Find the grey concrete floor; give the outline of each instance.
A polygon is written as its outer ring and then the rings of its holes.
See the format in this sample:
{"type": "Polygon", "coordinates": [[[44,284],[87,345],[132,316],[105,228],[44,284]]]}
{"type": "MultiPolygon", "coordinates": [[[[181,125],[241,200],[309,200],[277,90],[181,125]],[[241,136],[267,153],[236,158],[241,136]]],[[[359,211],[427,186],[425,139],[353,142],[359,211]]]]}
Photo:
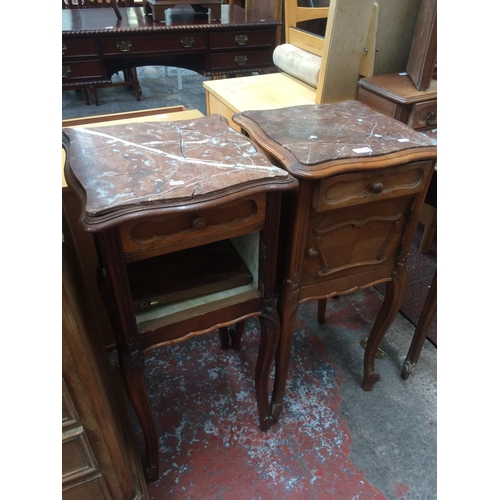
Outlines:
{"type": "MultiPolygon", "coordinates": [[[[368,333],[374,317],[366,317],[366,327],[354,333],[340,323],[319,325],[311,333],[318,336],[326,346],[326,356],[343,370],[345,378],[341,388],[341,417],[345,419],[351,434],[350,458],[359,470],[363,471],[368,481],[390,500],[431,500],[437,498],[437,350],[430,342],[426,342],[416,369],[406,382],[400,376],[401,366],[408,350],[415,326],[399,314],[380,346],[389,354],[384,360],[377,360],[376,367],[382,377],[371,392],[365,392],[360,388],[362,363],[364,352],[359,343],[368,333]]],[[[86,105],[81,95],[73,91],[62,92],[62,119],[169,106],[182,105],[189,109],[197,109],[206,114],[205,93],[201,82],[206,79],[188,70],[182,70],[182,91],[178,87],[176,68],[145,67],[137,69],[142,90],[141,102],[135,100],[132,89],[122,87],[99,89],[100,106],[86,105]]],[[[364,296],[362,292],[350,295],[348,299],[359,314],[365,314],[363,307],[356,307],[363,304],[364,296]]],[[[329,300],[327,314],[335,305],[329,300]]]]}
{"type": "MultiPolygon", "coordinates": [[[[137,68],[139,83],[141,84],[142,94],[140,101],[136,101],[132,88],[126,87],[98,88],[99,106],[95,105],[90,92],[89,91],[90,104],[86,105],[82,95],[72,90],[62,92],[62,119],[66,119],[130,111],[149,109],[162,107],[183,105],[188,109],[197,109],[204,114],[206,114],[205,92],[202,85],[203,81],[209,79],[189,70],[181,69],[182,90],[179,90],[177,68],[158,66],[149,66],[137,68]]],[[[114,81],[123,81],[122,72],[112,76],[114,81]]]]}

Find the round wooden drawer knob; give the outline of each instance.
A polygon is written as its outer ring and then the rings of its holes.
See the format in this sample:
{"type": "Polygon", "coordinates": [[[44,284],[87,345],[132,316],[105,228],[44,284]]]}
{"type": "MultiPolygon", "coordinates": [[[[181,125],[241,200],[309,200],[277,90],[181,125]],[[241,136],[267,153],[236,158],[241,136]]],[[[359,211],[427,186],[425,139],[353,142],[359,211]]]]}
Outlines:
{"type": "Polygon", "coordinates": [[[384,187],[382,183],[378,182],[373,182],[375,183],[370,184],[370,188],[373,193],[375,194],[379,194],[383,191],[384,187]]]}
{"type": "Polygon", "coordinates": [[[206,220],[203,218],[194,218],[192,222],[192,225],[193,229],[200,230],[205,229],[207,225],[206,220]]]}
{"type": "Polygon", "coordinates": [[[319,255],[319,253],[316,249],[312,248],[309,248],[307,252],[307,256],[311,259],[317,259],[319,255]]]}

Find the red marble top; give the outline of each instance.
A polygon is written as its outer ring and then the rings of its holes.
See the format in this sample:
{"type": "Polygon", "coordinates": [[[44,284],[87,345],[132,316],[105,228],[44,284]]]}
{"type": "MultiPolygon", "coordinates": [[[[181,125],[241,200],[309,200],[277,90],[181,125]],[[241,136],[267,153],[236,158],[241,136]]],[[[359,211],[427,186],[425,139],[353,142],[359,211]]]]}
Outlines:
{"type": "Polygon", "coordinates": [[[301,177],[318,170],[329,168],[337,162],[355,164],[359,160],[359,166],[367,165],[370,159],[403,152],[422,149],[421,156],[430,159],[435,158],[437,153],[434,141],[396,120],[375,111],[358,101],[351,100],[332,104],[314,105],[303,105],[271,110],[247,111],[233,115],[233,120],[249,132],[251,137],[263,147],[273,153],[280,153],[276,156],[284,162],[284,166],[294,175],[301,177]]]}
{"type": "Polygon", "coordinates": [[[68,155],[65,167],[65,175],[69,186],[79,192],[84,201],[87,218],[138,206],[184,204],[211,199],[252,186],[261,186],[265,189],[272,189],[272,183],[297,183],[285,170],[272,165],[265,155],[257,151],[253,145],[246,137],[232,129],[221,115],[212,115],[202,118],[172,122],[142,122],[102,127],[70,128],[63,129],[68,155]]]}

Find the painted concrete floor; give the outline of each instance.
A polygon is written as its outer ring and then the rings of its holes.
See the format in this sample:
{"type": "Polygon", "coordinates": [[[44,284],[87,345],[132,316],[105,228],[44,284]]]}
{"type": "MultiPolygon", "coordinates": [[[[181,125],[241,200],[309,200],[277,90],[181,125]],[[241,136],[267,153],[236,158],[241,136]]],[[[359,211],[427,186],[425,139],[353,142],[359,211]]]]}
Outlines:
{"type": "MultiPolygon", "coordinates": [[[[258,321],[248,321],[240,351],[221,351],[216,333],[196,338],[184,343],[155,350],[147,356],[147,382],[160,436],[160,480],[149,484],[150,499],[207,500],[282,500],[332,499],[337,500],[431,500],[437,498],[437,348],[427,341],[415,371],[406,382],[399,375],[415,328],[412,316],[399,314],[380,347],[389,355],[375,363],[382,379],[370,393],[361,390],[363,349],[359,343],[368,333],[382,300],[380,291],[372,288],[328,302],[325,324],[319,325],[316,320],[316,303],[312,302],[300,305],[284,409],[280,422],[267,433],[258,431],[252,376],[257,352],[259,330],[258,321]]],[[[183,104],[187,108],[206,113],[203,77],[182,69],[182,90],[177,89],[177,69],[158,67],[137,68],[144,96],[137,103],[130,88],[99,89],[100,106],[85,105],[81,96],[72,91],[63,93],[62,119],[183,104]]],[[[421,289],[414,296],[424,296],[421,289]]]]}

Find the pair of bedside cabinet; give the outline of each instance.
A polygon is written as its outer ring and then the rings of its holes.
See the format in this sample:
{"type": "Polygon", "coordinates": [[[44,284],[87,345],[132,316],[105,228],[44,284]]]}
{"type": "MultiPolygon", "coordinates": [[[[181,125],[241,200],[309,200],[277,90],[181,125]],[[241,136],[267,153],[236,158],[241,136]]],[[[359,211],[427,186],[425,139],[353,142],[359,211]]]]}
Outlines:
{"type": "Polygon", "coordinates": [[[100,290],[113,327],[122,375],[130,399],[139,418],[146,444],[148,479],[158,478],[158,446],[153,414],[145,389],[144,351],[219,329],[225,348],[232,340],[237,346],[246,318],[260,317],[261,337],[255,375],[255,386],[260,429],[265,431],[278,421],[283,405],[291,344],[298,305],[308,300],[324,300],[383,282],[387,283],[384,301],[369,337],[364,364],[363,389],[370,390],[379,377],[374,367],[375,352],[400,307],[406,280],[406,260],[435,161],[436,148],[426,137],[354,100],[340,103],[237,113],[233,118],[245,134],[236,133],[220,115],[167,123],[143,123],[63,130],[63,145],[67,152],[65,178],[81,203],[81,227],[94,235],[99,261],[100,290]],[[268,390],[273,360],[275,364],[274,389],[270,400],[268,390]]]}

